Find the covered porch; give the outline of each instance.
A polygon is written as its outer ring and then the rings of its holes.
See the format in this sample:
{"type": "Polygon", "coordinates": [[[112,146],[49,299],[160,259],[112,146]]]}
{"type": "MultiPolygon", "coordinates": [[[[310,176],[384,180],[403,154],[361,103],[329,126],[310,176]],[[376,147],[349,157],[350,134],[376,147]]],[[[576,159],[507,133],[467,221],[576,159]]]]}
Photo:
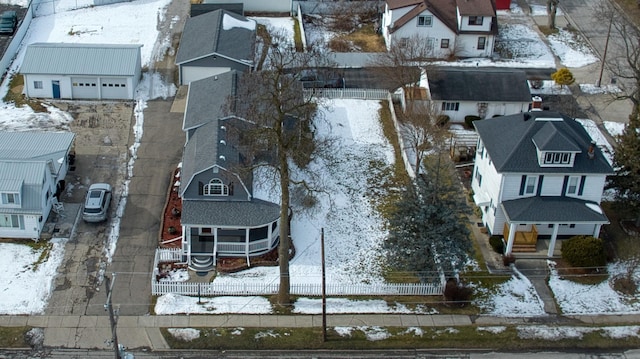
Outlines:
{"type": "Polygon", "coordinates": [[[603,224],[610,223],[598,203],[565,197],[541,197],[537,196],[502,202],[501,206],[506,218],[504,225],[503,233],[506,244],[505,254],[516,252],[539,252],[540,234],[549,239],[544,242],[547,248],[546,257],[552,257],[556,254],[559,236],[588,235],[599,237],[600,230],[603,224]]]}

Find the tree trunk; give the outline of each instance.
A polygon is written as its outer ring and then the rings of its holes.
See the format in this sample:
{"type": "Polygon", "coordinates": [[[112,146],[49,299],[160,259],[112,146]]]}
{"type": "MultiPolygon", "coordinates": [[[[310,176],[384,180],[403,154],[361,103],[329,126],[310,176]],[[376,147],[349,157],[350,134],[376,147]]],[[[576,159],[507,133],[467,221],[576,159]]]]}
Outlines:
{"type": "Polygon", "coordinates": [[[548,26],[551,30],[556,28],[556,16],[558,3],[557,0],[549,0],[547,4],[548,16],[548,26]]]}
{"type": "Polygon", "coordinates": [[[289,171],[287,157],[284,151],[280,150],[278,156],[279,156],[281,197],[279,234],[280,240],[278,251],[279,260],[280,278],[279,288],[276,300],[278,306],[285,308],[290,305],[290,285],[289,262],[290,241],[289,240],[289,204],[290,200],[289,187],[289,171]]]}

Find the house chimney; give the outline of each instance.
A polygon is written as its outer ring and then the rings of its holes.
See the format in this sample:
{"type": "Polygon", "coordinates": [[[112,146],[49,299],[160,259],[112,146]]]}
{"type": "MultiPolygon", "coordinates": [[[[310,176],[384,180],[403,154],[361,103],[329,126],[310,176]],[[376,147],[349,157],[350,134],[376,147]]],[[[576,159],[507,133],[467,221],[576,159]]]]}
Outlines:
{"type": "Polygon", "coordinates": [[[595,141],[591,141],[591,142],[588,149],[588,158],[590,159],[594,159],[595,155],[595,146],[596,142],[595,141]]]}
{"type": "Polygon", "coordinates": [[[531,111],[541,111],[542,109],[542,98],[539,96],[536,96],[532,97],[532,102],[531,111]]]}

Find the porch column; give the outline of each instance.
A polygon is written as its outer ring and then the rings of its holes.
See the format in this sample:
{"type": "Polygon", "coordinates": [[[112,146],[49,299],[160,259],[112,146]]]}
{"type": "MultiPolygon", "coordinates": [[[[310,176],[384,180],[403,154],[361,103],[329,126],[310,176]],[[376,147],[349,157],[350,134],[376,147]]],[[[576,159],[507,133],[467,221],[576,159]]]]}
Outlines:
{"type": "Polygon", "coordinates": [[[593,237],[598,239],[599,235],[601,228],[602,224],[596,224],[594,230],[593,237]]]}
{"type": "Polygon", "coordinates": [[[247,264],[250,268],[249,251],[249,236],[250,230],[251,229],[247,228],[245,230],[245,251],[247,263],[247,264]]]}
{"type": "Polygon", "coordinates": [[[217,254],[217,238],[218,240],[217,232],[218,228],[216,227],[213,228],[214,243],[213,250],[213,255],[214,263],[215,265],[217,254]]]}
{"type": "Polygon", "coordinates": [[[507,243],[507,247],[505,253],[506,254],[511,254],[515,237],[517,225],[516,223],[511,223],[509,226],[509,235],[507,243]]]}
{"type": "Polygon", "coordinates": [[[271,247],[272,241],[272,233],[273,229],[272,227],[273,223],[270,223],[266,226],[268,226],[268,246],[271,247]]]}
{"type": "Polygon", "coordinates": [[[186,244],[186,253],[187,259],[186,261],[189,266],[191,263],[191,242],[190,227],[182,226],[182,230],[183,240],[186,244]]]}
{"type": "Polygon", "coordinates": [[[551,240],[549,246],[547,255],[548,257],[552,257],[555,249],[556,241],[559,228],[559,224],[558,223],[554,223],[553,231],[551,236],[551,240]]]}

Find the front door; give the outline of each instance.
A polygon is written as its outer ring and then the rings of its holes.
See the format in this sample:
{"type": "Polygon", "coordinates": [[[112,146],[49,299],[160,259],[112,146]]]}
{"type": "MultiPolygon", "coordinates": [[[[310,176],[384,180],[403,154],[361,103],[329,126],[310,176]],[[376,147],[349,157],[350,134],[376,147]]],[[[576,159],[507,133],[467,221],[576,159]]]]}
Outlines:
{"type": "Polygon", "coordinates": [[[52,86],[53,98],[60,98],[60,82],[57,80],[53,80],[52,82],[52,86]]]}

